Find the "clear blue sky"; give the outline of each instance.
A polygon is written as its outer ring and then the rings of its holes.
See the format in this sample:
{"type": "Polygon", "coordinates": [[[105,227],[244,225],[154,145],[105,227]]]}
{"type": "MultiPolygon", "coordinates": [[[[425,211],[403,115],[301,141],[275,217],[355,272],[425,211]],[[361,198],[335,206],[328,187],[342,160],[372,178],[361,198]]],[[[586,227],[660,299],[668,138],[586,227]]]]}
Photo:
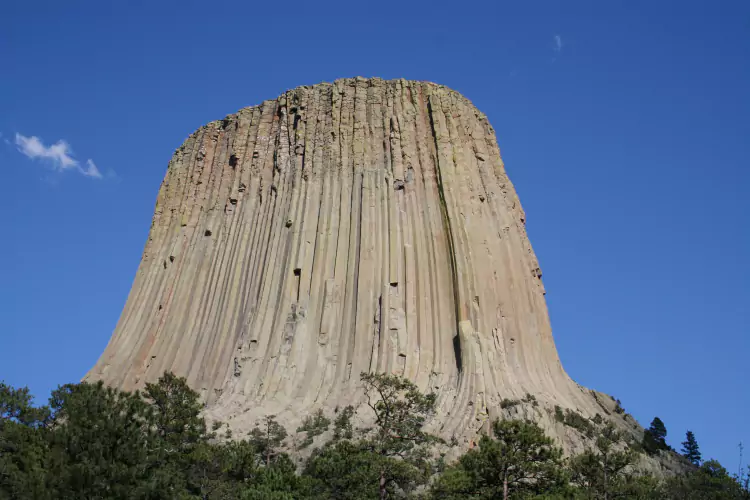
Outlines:
{"type": "Polygon", "coordinates": [[[737,470],[737,443],[742,439],[750,450],[750,5],[747,1],[507,2],[232,2],[44,2],[4,2],[0,9],[0,206],[4,221],[0,240],[0,380],[30,387],[42,401],[56,384],[79,380],[103,351],[127,297],[148,232],[157,191],[172,152],[200,125],[298,86],[358,75],[430,80],[458,89],[486,113],[494,126],[508,170],[526,209],[529,233],[543,269],[554,333],[564,366],[578,382],[614,395],[645,426],[657,414],[667,423],[669,443],[678,448],[686,429],[693,429],[706,456],[720,458],[730,470],[737,470]]]}

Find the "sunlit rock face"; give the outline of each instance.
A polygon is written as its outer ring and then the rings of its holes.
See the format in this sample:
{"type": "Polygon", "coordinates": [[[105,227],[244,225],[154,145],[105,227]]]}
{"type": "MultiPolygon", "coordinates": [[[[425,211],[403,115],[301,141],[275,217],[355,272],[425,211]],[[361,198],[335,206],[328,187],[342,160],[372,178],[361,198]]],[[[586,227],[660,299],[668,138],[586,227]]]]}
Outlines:
{"type": "Polygon", "coordinates": [[[432,432],[467,443],[499,416],[534,418],[571,450],[582,447],[583,437],[554,418],[555,405],[592,417],[599,413],[635,435],[638,427],[619,416],[611,399],[576,385],[563,370],[552,338],[539,265],[526,235],[524,213],[504,167],[493,129],[485,116],[460,94],[443,86],[425,82],[355,78],[301,87],[200,128],[174,153],[158,195],[151,229],[130,295],[107,348],[87,378],[127,389],[139,388],[169,370],[186,377],[206,400],[208,415],[241,430],[250,428],[261,416],[272,413],[291,427],[317,408],[333,414],[336,408],[361,404],[360,372],[392,372],[410,378],[423,390],[438,392],[438,413],[429,423],[432,432]]]}

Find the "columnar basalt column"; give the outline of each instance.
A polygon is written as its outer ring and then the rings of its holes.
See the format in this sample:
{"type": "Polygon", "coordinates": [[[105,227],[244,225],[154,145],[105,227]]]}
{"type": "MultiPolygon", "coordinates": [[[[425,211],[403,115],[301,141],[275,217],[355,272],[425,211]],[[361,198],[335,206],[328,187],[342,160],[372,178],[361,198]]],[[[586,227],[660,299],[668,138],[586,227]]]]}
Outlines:
{"type": "Polygon", "coordinates": [[[430,427],[445,436],[472,436],[494,418],[512,411],[541,421],[565,442],[566,429],[549,416],[556,405],[590,416],[612,413],[612,400],[574,384],[561,367],[551,332],[539,265],[526,235],[524,213],[502,162],[494,132],[486,117],[459,93],[434,83],[356,78],[298,88],[200,128],[175,152],[159,192],[151,230],[128,301],[104,354],[87,377],[127,389],[139,388],[168,370],[184,376],[204,396],[208,413],[242,429],[267,412],[280,415],[291,424],[315,408],[332,409],[361,401],[359,372],[394,372],[413,380],[423,390],[439,393],[439,412],[430,427]],[[502,410],[502,399],[528,402],[502,410]]]}

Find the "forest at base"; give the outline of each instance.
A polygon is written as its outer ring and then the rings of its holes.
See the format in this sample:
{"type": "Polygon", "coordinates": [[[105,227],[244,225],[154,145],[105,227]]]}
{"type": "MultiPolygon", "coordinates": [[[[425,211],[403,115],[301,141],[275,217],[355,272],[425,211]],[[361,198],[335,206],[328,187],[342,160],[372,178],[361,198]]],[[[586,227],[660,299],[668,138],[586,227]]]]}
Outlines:
{"type": "Polygon", "coordinates": [[[424,424],[435,409],[435,395],[422,393],[407,379],[385,374],[361,374],[374,424],[364,430],[353,427],[353,407],[337,408],[332,421],[321,411],[308,416],[293,434],[293,450],[289,450],[288,432],[271,415],[240,440],[218,421],[209,428],[201,415],[202,405],[198,394],[181,378],[166,372],[156,383],[148,384],[143,392],[127,393],[96,383],[67,384],[54,390],[47,406],[36,407],[27,388],[16,389],[0,382],[0,499],[164,499],[341,500],[413,498],[418,499],[680,499],[697,500],[750,499],[747,477],[732,476],[715,460],[702,461],[695,436],[689,432],[683,445],[685,473],[661,481],[639,469],[639,453],[675,453],[665,444],[666,426],[656,418],[638,448],[623,445],[622,436],[609,424],[590,421],[594,433],[590,450],[569,458],[533,421],[499,420],[492,424],[492,437],[485,436],[455,462],[447,464],[442,450],[452,445],[424,431],[424,424]]]}

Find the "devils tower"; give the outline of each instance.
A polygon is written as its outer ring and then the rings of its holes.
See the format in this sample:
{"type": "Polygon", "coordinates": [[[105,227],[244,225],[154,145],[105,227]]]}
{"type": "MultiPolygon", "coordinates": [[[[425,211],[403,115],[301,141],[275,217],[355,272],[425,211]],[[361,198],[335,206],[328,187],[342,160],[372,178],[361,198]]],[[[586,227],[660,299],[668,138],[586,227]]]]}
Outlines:
{"type": "Polygon", "coordinates": [[[525,216],[503,164],[493,129],[485,116],[460,94],[441,85],[423,82],[356,78],[301,87],[197,129],[174,153],[158,195],[151,229],[130,295],[107,348],[86,378],[133,390],[169,370],[184,376],[205,398],[208,413],[239,429],[249,428],[258,417],[272,412],[291,425],[317,408],[332,413],[336,407],[360,403],[359,372],[391,372],[410,378],[424,391],[437,391],[439,412],[429,425],[442,436],[472,436],[493,418],[511,413],[540,420],[568,447],[576,445],[570,430],[550,417],[558,406],[591,418],[599,412],[626,428],[636,429],[617,414],[613,400],[573,383],[561,366],[551,332],[540,268],[525,231],[525,216]]]}

